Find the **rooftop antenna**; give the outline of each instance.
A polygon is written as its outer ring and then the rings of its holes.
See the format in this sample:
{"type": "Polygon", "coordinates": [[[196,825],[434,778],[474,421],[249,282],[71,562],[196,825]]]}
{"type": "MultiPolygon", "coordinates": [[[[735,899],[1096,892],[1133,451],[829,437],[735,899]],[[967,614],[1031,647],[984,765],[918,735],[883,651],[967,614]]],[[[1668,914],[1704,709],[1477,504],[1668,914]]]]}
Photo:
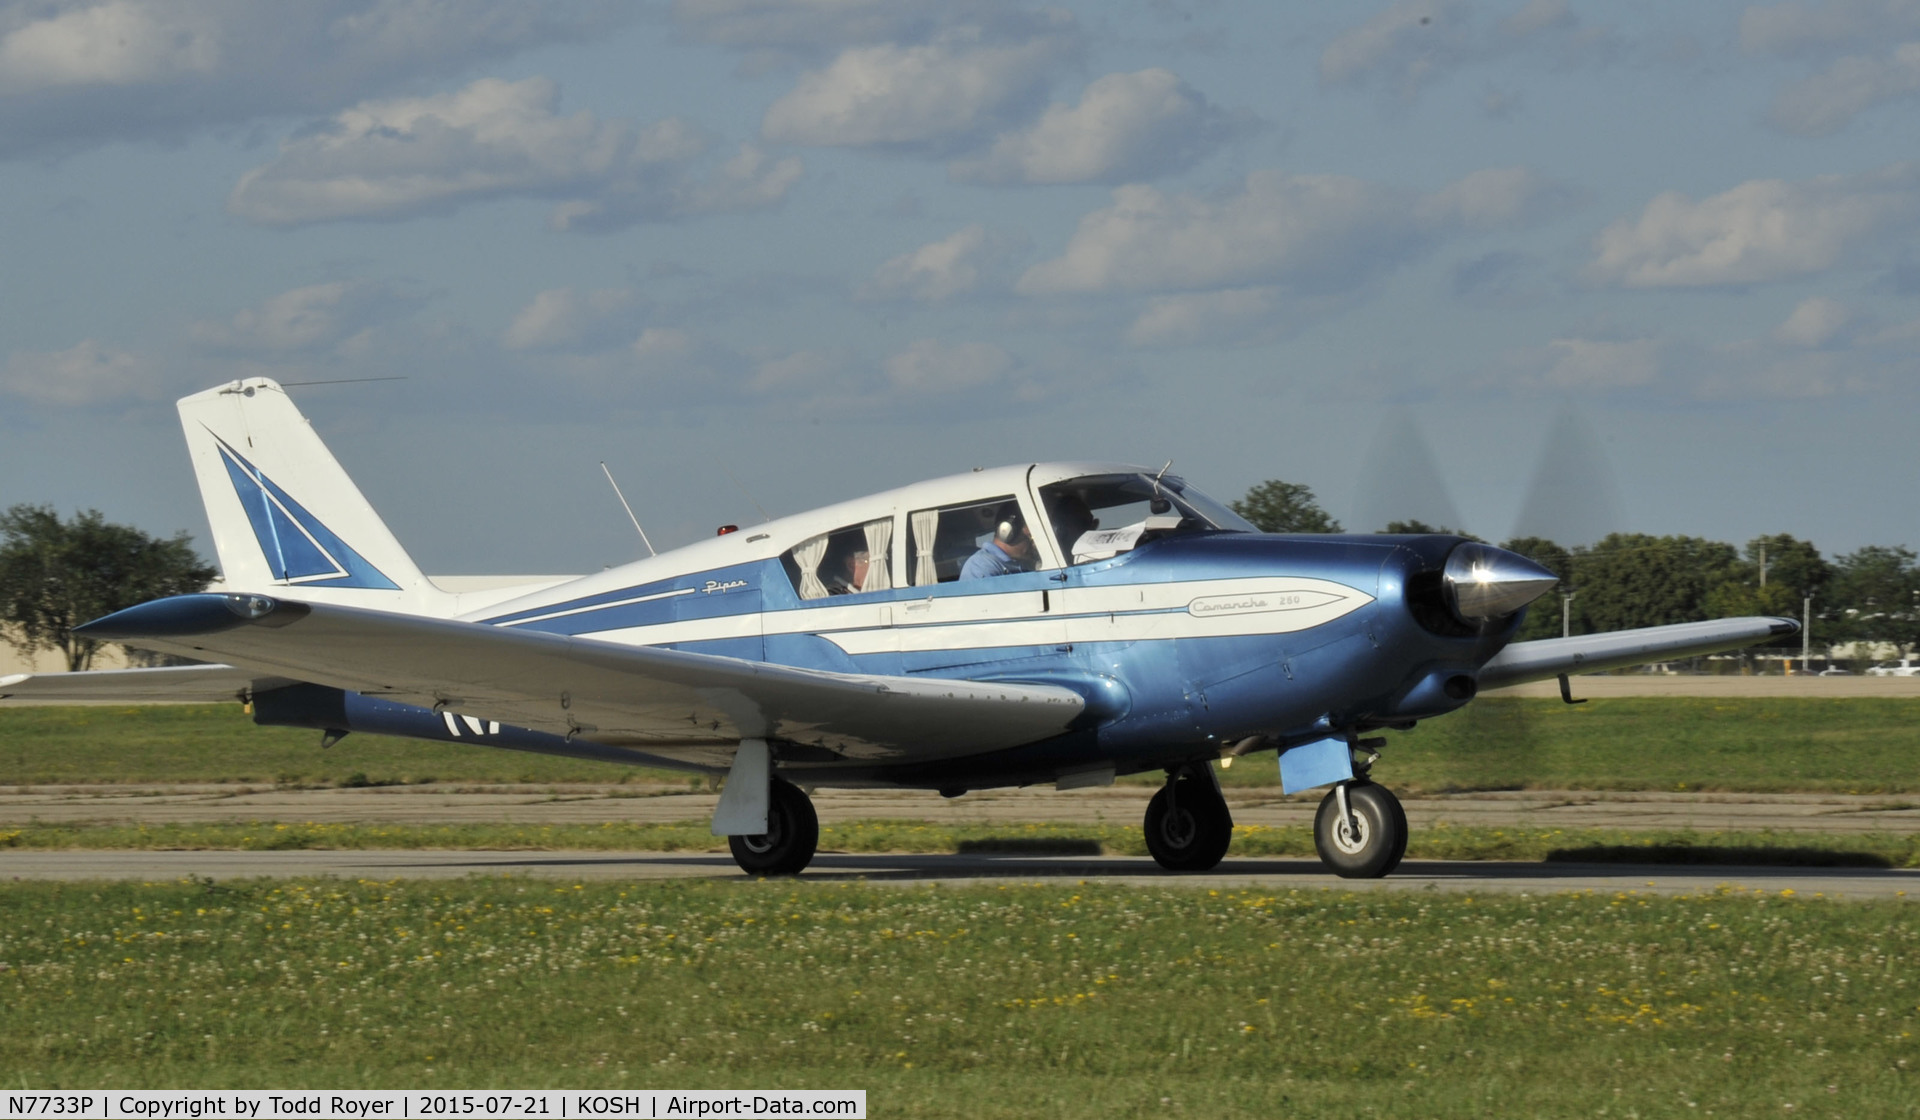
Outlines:
{"type": "Polygon", "coordinates": [[[640,524],[631,507],[604,461],[600,461],[600,466],[641,538],[648,549],[650,556],[657,556],[657,552],[652,545],[640,524]]]}

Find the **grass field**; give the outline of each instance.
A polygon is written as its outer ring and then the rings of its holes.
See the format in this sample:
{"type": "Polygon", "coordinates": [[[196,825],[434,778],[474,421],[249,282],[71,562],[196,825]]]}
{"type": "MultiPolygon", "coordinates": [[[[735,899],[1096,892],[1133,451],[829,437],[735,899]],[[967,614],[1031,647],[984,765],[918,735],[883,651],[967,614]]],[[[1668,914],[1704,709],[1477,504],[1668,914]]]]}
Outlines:
{"type": "MultiPolygon", "coordinates": [[[[1920,792],[1920,699],[1802,699],[1616,698],[1570,707],[1553,700],[1496,696],[1405,733],[1392,733],[1376,776],[1398,790],[1573,789],[1678,789],[1756,791],[1920,792]]],[[[223,706],[16,708],[0,710],[0,784],[184,782],[319,784],[422,782],[703,782],[682,773],[623,767],[486,748],[356,735],[323,752],[314,731],[255,727],[236,705],[223,706]]],[[[1274,755],[1266,753],[1246,758],[1221,776],[1233,787],[1276,784],[1274,755]]],[[[1158,775],[1141,775],[1129,781],[1158,782],[1158,775]]]]}
{"type": "MultiPolygon", "coordinates": [[[[0,849],[288,850],[307,849],[358,850],[427,849],[464,850],[727,851],[725,839],[713,836],[704,820],[673,823],[388,825],[268,822],[123,826],[26,825],[0,829],[0,849]]],[[[1568,861],[1920,868],[1920,834],[1823,834],[1720,831],[1445,827],[1412,831],[1407,854],[1414,859],[1568,861]]],[[[860,853],[944,853],[992,851],[1037,854],[1147,854],[1141,827],[1052,823],[963,825],[877,820],[823,825],[820,840],[822,851],[860,853]]],[[[1308,826],[1242,826],[1235,826],[1233,856],[1318,858],[1308,826]]]]}
{"type": "Polygon", "coordinates": [[[1859,904],[1744,893],[1668,899],[1630,894],[1538,897],[1163,890],[1119,886],[900,888],[782,883],[622,885],[470,880],[455,884],[303,882],[270,884],[10,885],[0,889],[0,974],[7,1016],[0,1058],[13,1087],[866,1087],[873,1116],[1604,1116],[1910,1115],[1920,1095],[1919,927],[1906,903],[1859,904]]]}

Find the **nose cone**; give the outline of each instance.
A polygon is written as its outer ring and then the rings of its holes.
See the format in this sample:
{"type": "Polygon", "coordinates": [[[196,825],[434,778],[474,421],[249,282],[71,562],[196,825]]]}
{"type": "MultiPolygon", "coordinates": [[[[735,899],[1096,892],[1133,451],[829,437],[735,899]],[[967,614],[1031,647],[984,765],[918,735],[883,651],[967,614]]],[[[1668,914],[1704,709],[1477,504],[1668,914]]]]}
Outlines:
{"type": "Polygon", "coordinates": [[[1553,573],[1524,556],[1487,545],[1469,542],[1456,546],[1449,556],[1444,569],[1444,578],[1449,602],[1457,616],[1466,621],[1484,621],[1511,615],[1549,590],[1558,580],[1553,573]]]}

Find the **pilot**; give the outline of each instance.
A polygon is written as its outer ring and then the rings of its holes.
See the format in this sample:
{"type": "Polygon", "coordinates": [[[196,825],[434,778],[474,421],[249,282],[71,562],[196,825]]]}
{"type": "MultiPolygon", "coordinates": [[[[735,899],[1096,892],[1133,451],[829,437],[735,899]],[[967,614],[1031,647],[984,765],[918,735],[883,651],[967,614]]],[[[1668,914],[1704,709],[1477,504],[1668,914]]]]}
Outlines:
{"type": "Polygon", "coordinates": [[[1034,549],[1032,535],[1017,507],[1010,504],[1000,509],[994,534],[964,565],[960,574],[961,581],[1029,571],[1034,549]]]}
{"type": "Polygon", "coordinates": [[[841,595],[861,592],[871,563],[869,550],[859,549],[847,552],[841,559],[841,571],[829,579],[828,588],[830,594],[841,595]]]}
{"type": "Polygon", "coordinates": [[[1049,503],[1055,535],[1054,539],[1070,561],[1076,544],[1084,534],[1099,527],[1099,521],[1084,498],[1075,493],[1059,493],[1051,496],[1049,503]]]}

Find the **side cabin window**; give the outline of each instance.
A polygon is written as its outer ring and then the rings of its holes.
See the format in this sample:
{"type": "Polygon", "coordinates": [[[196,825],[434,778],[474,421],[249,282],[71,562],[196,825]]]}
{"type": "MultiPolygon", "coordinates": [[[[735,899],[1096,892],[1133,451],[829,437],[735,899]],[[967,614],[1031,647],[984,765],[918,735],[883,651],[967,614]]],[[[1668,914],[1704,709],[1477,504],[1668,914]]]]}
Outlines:
{"type": "Polygon", "coordinates": [[[1074,564],[1111,557],[1160,536],[1202,532],[1257,532],[1252,524],[1174,476],[1128,473],[1079,477],[1040,488],[1041,499],[1060,551],[1074,564]]]}
{"type": "Polygon", "coordinates": [[[892,586],[889,558],[894,526],[892,518],[888,517],[838,529],[809,538],[781,555],[781,561],[802,600],[822,599],[831,596],[889,590],[892,586]]]}
{"type": "Polygon", "coordinates": [[[908,518],[909,546],[909,575],[913,587],[958,581],[967,561],[993,539],[1000,523],[1009,512],[1018,515],[1019,505],[1013,494],[939,508],[912,511],[908,518]]]}

